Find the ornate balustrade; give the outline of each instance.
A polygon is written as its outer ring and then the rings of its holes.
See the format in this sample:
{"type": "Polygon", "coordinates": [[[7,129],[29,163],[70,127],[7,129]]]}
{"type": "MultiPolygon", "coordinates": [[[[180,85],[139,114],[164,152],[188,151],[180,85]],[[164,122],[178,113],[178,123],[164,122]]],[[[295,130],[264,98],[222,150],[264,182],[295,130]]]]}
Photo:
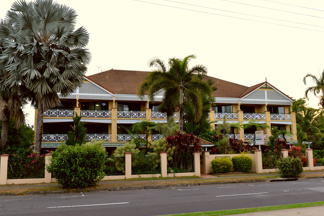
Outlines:
{"type": "Polygon", "coordinates": [[[270,119],[273,120],[291,120],[291,114],[279,114],[273,113],[271,114],[270,115],[270,119]]]}
{"type": "MultiPolygon", "coordinates": [[[[234,134],[227,134],[228,138],[234,139],[234,134]]],[[[235,134],[235,139],[240,139],[240,134],[235,134]]]]}
{"type": "Polygon", "coordinates": [[[88,142],[94,140],[94,139],[107,141],[111,141],[111,134],[100,134],[94,133],[96,134],[86,134],[86,141],[88,142]]]}
{"type": "MultiPolygon", "coordinates": [[[[285,135],[285,139],[288,140],[292,140],[293,139],[293,135],[285,135]]],[[[278,136],[279,139],[283,139],[283,135],[281,134],[279,135],[278,136]]]]}
{"type": "Polygon", "coordinates": [[[66,109],[50,109],[46,111],[45,111],[43,115],[45,117],[73,117],[74,115],[74,110],[66,109]]]}
{"type": "Polygon", "coordinates": [[[99,118],[111,118],[112,116],[112,112],[107,110],[81,110],[81,115],[82,117],[99,118]]]}
{"type": "Polygon", "coordinates": [[[166,119],[167,117],[167,113],[160,112],[152,111],[151,116],[153,118],[161,118],[166,119]]]}
{"type": "Polygon", "coordinates": [[[66,141],[67,139],[67,134],[43,134],[42,138],[42,142],[59,142],[66,141]]]}
{"type": "Polygon", "coordinates": [[[243,119],[248,120],[261,120],[266,119],[266,114],[262,113],[243,113],[243,119]]]}
{"type": "MultiPolygon", "coordinates": [[[[251,133],[253,134],[245,133],[244,136],[244,140],[254,140],[255,136],[255,134],[251,133]]],[[[265,140],[269,138],[268,137],[267,134],[264,134],[264,138],[265,140]]]]}
{"type": "Polygon", "coordinates": [[[162,138],[163,138],[165,137],[161,134],[152,134],[152,141],[158,140],[162,138]]]}
{"type": "Polygon", "coordinates": [[[223,119],[224,117],[225,115],[226,117],[226,119],[238,119],[238,113],[215,113],[215,119],[223,119]]]}
{"type": "MultiPolygon", "coordinates": [[[[133,137],[129,134],[117,134],[117,141],[129,141],[133,139],[133,137]]],[[[136,136],[135,134],[135,137],[140,138],[146,140],[146,134],[140,134],[136,136]]]]}
{"type": "Polygon", "coordinates": [[[117,118],[146,118],[146,111],[117,111],[117,118]]]}

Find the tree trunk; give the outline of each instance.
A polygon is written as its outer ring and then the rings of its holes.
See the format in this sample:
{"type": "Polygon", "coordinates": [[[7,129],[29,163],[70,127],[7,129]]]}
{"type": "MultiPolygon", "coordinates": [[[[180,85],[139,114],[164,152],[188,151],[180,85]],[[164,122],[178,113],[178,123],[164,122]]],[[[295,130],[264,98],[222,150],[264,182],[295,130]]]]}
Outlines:
{"type": "Polygon", "coordinates": [[[1,142],[0,151],[3,151],[5,148],[7,144],[9,129],[9,124],[10,114],[8,109],[6,107],[3,111],[2,130],[1,128],[1,142]]]}
{"type": "Polygon", "coordinates": [[[42,101],[39,101],[38,104],[37,109],[38,107],[37,118],[37,123],[36,121],[37,126],[36,133],[35,147],[35,151],[39,156],[41,149],[42,140],[43,128],[43,116],[44,110],[42,105],[42,101]]]}
{"type": "Polygon", "coordinates": [[[183,133],[183,90],[184,89],[180,88],[180,92],[179,107],[179,128],[181,133],[183,133]]]}

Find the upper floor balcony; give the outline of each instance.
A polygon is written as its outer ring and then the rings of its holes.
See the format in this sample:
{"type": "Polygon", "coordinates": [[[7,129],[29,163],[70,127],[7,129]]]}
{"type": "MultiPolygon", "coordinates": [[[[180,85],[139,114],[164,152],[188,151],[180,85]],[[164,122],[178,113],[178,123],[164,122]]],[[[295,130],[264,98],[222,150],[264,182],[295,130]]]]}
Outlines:
{"type": "Polygon", "coordinates": [[[112,116],[112,112],[109,110],[81,110],[80,112],[82,117],[89,118],[111,118],[112,116]]]}
{"type": "Polygon", "coordinates": [[[74,115],[74,110],[72,109],[50,109],[48,110],[43,113],[43,117],[73,117],[74,115]]]}
{"type": "Polygon", "coordinates": [[[226,118],[227,119],[239,119],[239,117],[238,113],[215,113],[214,115],[215,117],[213,118],[218,119],[224,119],[225,116],[226,118]]]}

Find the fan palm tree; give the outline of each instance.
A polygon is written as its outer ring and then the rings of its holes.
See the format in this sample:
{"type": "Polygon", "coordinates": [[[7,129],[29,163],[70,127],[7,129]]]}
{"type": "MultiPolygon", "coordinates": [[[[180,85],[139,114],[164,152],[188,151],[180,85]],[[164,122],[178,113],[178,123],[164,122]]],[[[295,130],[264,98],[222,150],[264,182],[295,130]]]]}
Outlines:
{"type": "Polygon", "coordinates": [[[147,154],[148,149],[149,141],[148,143],[148,138],[149,136],[152,132],[153,127],[154,127],[158,124],[154,122],[144,121],[140,121],[142,122],[138,122],[132,125],[132,131],[136,133],[145,133],[146,137],[145,136],[146,152],[147,154]]]}
{"type": "MultiPolygon", "coordinates": [[[[270,128],[267,124],[263,123],[259,123],[253,120],[252,120],[247,123],[249,124],[244,125],[244,129],[247,129],[252,128],[256,130],[257,131],[262,130],[268,128],[270,128]]],[[[254,135],[254,140],[255,138],[255,133],[254,135]]]]}
{"type": "Polygon", "coordinates": [[[319,105],[321,105],[323,109],[324,107],[324,69],[322,73],[318,78],[315,75],[311,74],[307,74],[303,79],[305,86],[306,84],[306,80],[309,76],[315,83],[315,86],[308,87],[305,92],[305,96],[307,100],[308,98],[308,94],[309,92],[313,92],[314,95],[319,97],[320,99],[319,105]]]}
{"type": "MultiPolygon", "coordinates": [[[[0,151],[4,150],[6,146],[8,138],[9,128],[9,122],[11,117],[15,122],[15,128],[18,128],[24,123],[25,117],[22,109],[24,104],[26,104],[26,92],[23,86],[16,86],[12,88],[6,88],[5,84],[9,75],[5,69],[5,65],[6,64],[2,63],[9,60],[5,58],[0,62],[0,112],[1,130],[1,134],[0,151]]],[[[15,32],[13,27],[8,24],[4,19],[0,23],[0,30],[3,34],[0,34],[0,57],[3,58],[2,54],[5,50],[4,46],[7,39],[13,40],[15,37],[15,32]]]]}
{"type": "Polygon", "coordinates": [[[15,41],[7,40],[5,43],[4,57],[8,59],[6,63],[6,71],[10,74],[5,86],[9,88],[21,85],[25,86],[33,94],[32,101],[37,108],[36,136],[35,151],[40,153],[42,139],[43,121],[43,112],[50,108],[57,106],[60,102],[58,94],[65,96],[71,93],[82,84],[82,80],[86,71],[86,64],[89,63],[90,55],[87,49],[85,49],[89,39],[89,33],[82,27],[75,30],[75,24],[77,15],[74,10],[69,7],[56,3],[51,0],[38,0],[28,3],[24,0],[20,0],[15,2],[7,13],[7,17],[6,21],[17,28],[17,37],[15,41]]]}
{"type": "Polygon", "coordinates": [[[169,59],[169,70],[167,70],[165,64],[159,59],[153,59],[148,65],[157,67],[158,69],[150,73],[142,83],[138,87],[137,93],[139,97],[143,97],[146,92],[153,101],[155,95],[163,90],[164,94],[163,102],[161,106],[162,110],[168,106],[168,117],[177,110],[179,111],[179,123],[180,131],[183,132],[184,114],[184,105],[190,101],[195,108],[197,116],[200,118],[202,114],[202,108],[203,104],[200,93],[204,92],[209,95],[212,90],[208,83],[204,82],[201,77],[207,73],[206,68],[201,65],[197,65],[191,68],[187,67],[190,60],[196,57],[193,55],[189,55],[183,59],[173,58],[169,59]]]}

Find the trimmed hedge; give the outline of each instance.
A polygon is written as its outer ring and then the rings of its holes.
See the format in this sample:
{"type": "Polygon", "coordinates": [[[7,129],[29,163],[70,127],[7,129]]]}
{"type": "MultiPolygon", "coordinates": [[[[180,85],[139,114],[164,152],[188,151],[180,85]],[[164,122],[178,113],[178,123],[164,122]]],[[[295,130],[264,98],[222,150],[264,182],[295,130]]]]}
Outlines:
{"type": "Polygon", "coordinates": [[[234,165],[234,170],[239,172],[250,173],[252,170],[253,161],[251,157],[244,155],[239,155],[241,156],[236,156],[232,157],[233,167],[234,165]]]}
{"type": "Polygon", "coordinates": [[[299,177],[299,176],[303,171],[303,167],[301,159],[299,158],[287,157],[289,158],[283,158],[278,161],[278,167],[280,172],[280,176],[283,177],[299,177]]]}
{"type": "Polygon", "coordinates": [[[102,141],[96,141],[98,142],[89,143],[81,145],[72,146],[68,146],[64,144],[58,147],[52,154],[52,159],[50,165],[46,167],[48,171],[54,175],[60,185],[64,188],[84,188],[95,185],[98,182],[105,176],[104,172],[107,155],[105,149],[102,145],[102,141]]]}
{"type": "Polygon", "coordinates": [[[233,163],[232,163],[231,159],[227,158],[217,158],[211,161],[212,168],[212,172],[215,173],[227,173],[231,171],[232,171],[233,167],[233,163]]]}

